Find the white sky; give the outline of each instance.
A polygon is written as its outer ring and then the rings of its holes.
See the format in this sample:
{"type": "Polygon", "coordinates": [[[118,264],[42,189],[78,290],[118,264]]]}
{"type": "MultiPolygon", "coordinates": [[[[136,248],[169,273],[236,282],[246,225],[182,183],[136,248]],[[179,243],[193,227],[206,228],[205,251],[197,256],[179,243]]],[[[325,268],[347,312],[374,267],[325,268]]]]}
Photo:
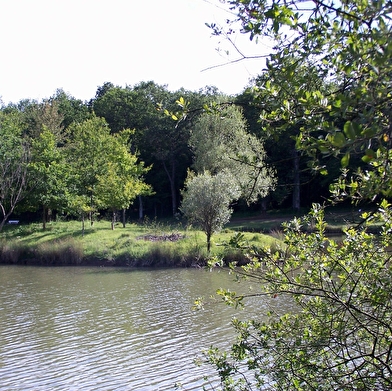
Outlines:
{"type": "MultiPolygon", "coordinates": [[[[241,92],[248,83],[249,78],[260,73],[264,64],[264,60],[251,60],[203,71],[206,68],[227,62],[227,58],[216,50],[221,39],[211,36],[211,31],[205,26],[206,22],[222,23],[228,15],[213,4],[220,4],[217,0],[0,0],[0,49],[1,53],[0,70],[0,97],[4,104],[29,98],[41,100],[50,96],[59,88],[79,99],[88,100],[94,97],[98,86],[108,82],[121,86],[152,80],[159,84],[166,84],[171,91],[183,87],[189,90],[197,90],[207,85],[217,86],[223,93],[232,94],[241,92]]],[[[262,54],[265,47],[250,42],[246,36],[240,36],[235,43],[248,55],[262,54]]],[[[226,45],[230,52],[230,59],[239,58],[233,47],[226,45]]]]}

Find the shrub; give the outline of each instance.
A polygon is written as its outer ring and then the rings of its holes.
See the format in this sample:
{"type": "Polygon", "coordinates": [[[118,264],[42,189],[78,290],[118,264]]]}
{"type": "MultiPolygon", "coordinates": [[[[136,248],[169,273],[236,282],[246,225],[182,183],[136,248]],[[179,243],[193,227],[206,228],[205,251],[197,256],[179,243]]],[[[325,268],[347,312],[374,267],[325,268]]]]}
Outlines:
{"type": "MultiPolygon", "coordinates": [[[[233,321],[238,336],[229,353],[212,347],[206,354],[207,362],[214,365],[221,377],[224,390],[259,388],[281,390],[390,390],[392,386],[392,268],[389,250],[391,245],[392,214],[385,202],[377,214],[363,216],[367,221],[364,228],[348,229],[341,244],[325,237],[326,224],[323,217],[323,211],[316,206],[307,218],[297,219],[286,225],[285,232],[286,251],[272,251],[268,248],[261,252],[249,256],[250,263],[240,269],[235,269],[238,275],[259,281],[260,295],[271,297],[278,295],[288,295],[296,302],[295,310],[282,316],[274,312],[266,314],[267,320],[233,321]],[[377,220],[383,224],[378,234],[368,233],[366,226],[377,220]],[[308,224],[311,219],[314,223],[314,231],[306,234],[302,228],[308,224]]],[[[243,297],[224,290],[219,292],[228,304],[241,304],[243,297]]]]}

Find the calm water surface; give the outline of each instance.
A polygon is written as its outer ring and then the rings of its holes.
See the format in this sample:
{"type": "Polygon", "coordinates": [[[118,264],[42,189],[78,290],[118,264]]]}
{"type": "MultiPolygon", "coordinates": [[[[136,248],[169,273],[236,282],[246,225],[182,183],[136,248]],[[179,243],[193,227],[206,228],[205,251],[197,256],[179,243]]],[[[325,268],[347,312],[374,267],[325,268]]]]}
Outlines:
{"type": "MultiPolygon", "coordinates": [[[[245,319],[251,316],[261,316],[272,304],[260,298],[249,302],[245,311],[235,311],[220,303],[208,305],[204,311],[192,311],[193,300],[200,296],[209,297],[220,287],[229,287],[238,291],[246,289],[245,285],[238,286],[227,273],[192,269],[158,270],[131,270],[103,268],[53,268],[0,266],[0,391],[25,390],[175,390],[175,383],[181,383],[185,390],[200,390],[205,384],[204,375],[213,372],[208,366],[197,367],[193,361],[212,344],[224,347],[229,347],[234,335],[229,322],[235,316],[245,319]]],[[[277,299],[273,303],[279,307],[285,305],[277,299]]]]}

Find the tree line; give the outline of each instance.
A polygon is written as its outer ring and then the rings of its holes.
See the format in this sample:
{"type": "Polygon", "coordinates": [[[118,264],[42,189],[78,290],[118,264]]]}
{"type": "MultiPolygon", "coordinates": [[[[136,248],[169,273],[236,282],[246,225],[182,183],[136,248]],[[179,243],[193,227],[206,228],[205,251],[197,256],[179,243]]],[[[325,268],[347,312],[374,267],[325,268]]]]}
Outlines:
{"type": "Polygon", "coordinates": [[[120,87],[108,82],[97,88],[96,95],[90,101],[84,102],[58,89],[52,97],[41,101],[26,100],[1,106],[0,125],[2,157],[1,162],[2,175],[0,201],[3,225],[12,214],[30,211],[42,213],[43,225],[51,212],[55,211],[69,215],[91,218],[98,210],[109,211],[115,216],[117,211],[129,211],[134,218],[142,218],[145,213],[153,217],[176,215],[179,211],[182,191],[186,182],[189,170],[215,172],[223,167],[235,169],[237,178],[242,178],[241,187],[254,187],[231,201],[237,209],[252,207],[254,211],[270,208],[292,207],[297,210],[327,196],[329,184],[338,170],[338,162],[332,162],[328,178],[323,178],[309,167],[310,158],[300,153],[294,139],[296,128],[292,128],[289,135],[280,135],[278,126],[268,132],[264,131],[257,113],[260,98],[254,91],[262,76],[237,96],[224,96],[215,87],[207,87],[196,92],[184,90],[172,91],[151,81],[132,86],[120,87]],[[265,191],[260,191],[255,174],[258,165],[250,159],[262,161],[263,169],[257,176],[266,180],[265,191]],[[178,103],[187,101],[186,114],[178,103]]]}
{"type": "MultiPolygon", "coordinates": [[[[339,242],[327,237],[323,207],[314,204],[309,215],[286,224],[284,228],[284,243],[280,249],[255,248],[235,237],[230,244],[243,251],[249,262],[244,268],[233,267],[233,272],[261,289],[250,294],[264,296],[267,301],[283,294],[292,300],[294,310],[286,314],[283,308],[265,312],[263,317],[244,321],[232,320],[238,338],[226,352],[212,346],[206,353],[206,361],[214,366],[221,380],[221,390],[390,390],[392,385],[392,273],[390,249],[392,245],[391,170],[392,133],[391,118],[392,33],[391,29],[392,3],[388,0],[306,1],[222,0],[232,15],[227,26],[210,25],[216,35],[230,36],[236,29],[252,38],[267,37],[273,45],[265,69],[239,97],[223,97],[213,87],[197,93],[180,90],[173,93],[151,82],[124,88],[107,83],[98,89],[95,97],[88,104],[78,101],[61,92],[46,102],[22,102],[2,108],[0,120],[1,144],[1,171],[0,204],[4,217],[12,208],[57,207],[68,199],[62,190],[66,188],[74,203],[64,202],[69,210],[91,213],[97,208],[123,208],[139,194],[155,212],[177,213],[181,188],[185,192],[181,208],[197,222],[204,222],[207,234],[218,223],[227,220],[233,200],[239,205],[259,201],[259,205],[284,205],[291,195],[291,206],[296,209],[324,198],[336,201],[372,202],[374,210],[362,214],[360,223],[347,229],[339,242]],[[133,179],[130,187],[139,189],[114,202],[125,177],[133,179]],[[211,209],[198,210],[195,205],[225,205],[210,221],[211,209]]],[[[219,293],[227,304],[242,305],[247,296],[221,289],[219,293]]],[[[212,258],[211,267],[219,261],[212,258]]]]}

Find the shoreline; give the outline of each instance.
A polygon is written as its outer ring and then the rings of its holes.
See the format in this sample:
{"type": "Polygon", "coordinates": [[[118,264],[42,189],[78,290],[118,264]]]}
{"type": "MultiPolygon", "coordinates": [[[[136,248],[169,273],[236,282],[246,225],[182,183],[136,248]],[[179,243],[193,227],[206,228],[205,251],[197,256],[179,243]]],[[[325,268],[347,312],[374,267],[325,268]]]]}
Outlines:
{"type": "Polygon", "coordinates": [[[68,257],[67,253],[58,254],[57,252],[56,256],[47,257],[47,256],[38,257],[24,256],[21,253],[19,257],[15,257],[16,254],[8,254],[8,256],[0,255],[0,265],[31,266],[59,267],[63,266],[102,267],[118,267],[141,268],[201,268],[207,266],[207,259],[194,258],[170,259],[166,257],[158,258],[152,254],[146,254],[142,257],[138,259],[132,258],[129,256],[122,256],[115,258],[104,258],[97,256],[86,256],[79,258],[72,256],[68,257]]]}

